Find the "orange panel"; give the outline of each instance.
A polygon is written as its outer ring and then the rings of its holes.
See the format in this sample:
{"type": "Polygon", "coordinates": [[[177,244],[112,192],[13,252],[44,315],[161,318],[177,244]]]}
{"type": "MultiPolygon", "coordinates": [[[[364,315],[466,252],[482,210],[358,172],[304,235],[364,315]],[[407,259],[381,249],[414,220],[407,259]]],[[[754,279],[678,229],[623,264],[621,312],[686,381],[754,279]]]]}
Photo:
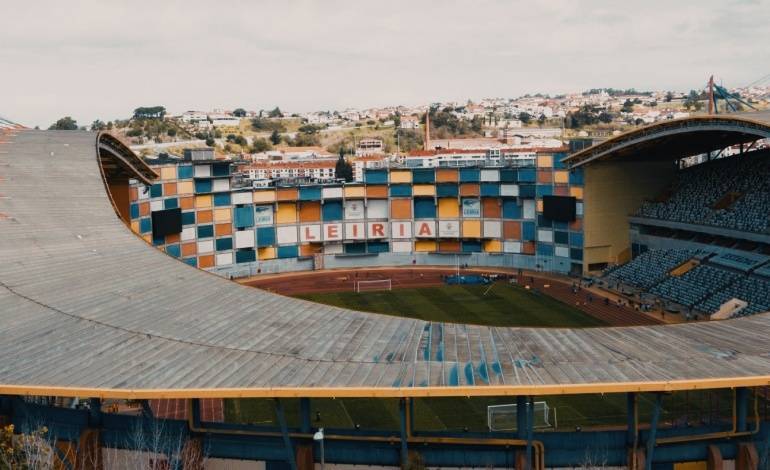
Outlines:
{"type": "Polygon", "coordinates": [[[525,254],[535,254],[535,242],[523,242],[522,245],[522,253],[525,254]]]}
{"type": "Polygon", "coordinates": [[[181,197],[180,200],[180,206],[182,210],[186,210],[193,209],[194,207],[194,199],[191,195],[187,197],[181,197]]]}
{"type": "Polygon", "coordinates": [[[576,198],[577,199],[582,200],[583,198],[583,188],[581,187],[570,187],[570,195],[576,198]]]}
{"type": "Polygon", "coordinates": [[[459,241],[440,241],[438,251],[443,252],[461,252],[461,245],[459,241]]]}
{"type": "Polygon", "coordinates": [[[206,268],[213,267],[214,265],[214,256],[215,255],[212,254],[208,255],[202,255],[198,257],[198,267],[202,268],[206,268]]]}
{"type": "Polygon", "coordinates": [[[570,196],[570,192],[568,187],[564,185],[555,185],[554,188],[554,195],[561,196],[570,196]]]}
{"type": "Polygon", "coordinates": [[[391,219],[412,219],[412,199],[393,199],[390,201],[391,209],[391,219]]]}
{"type": "Polygon", "coordinates": [[[277,190],[277,201],[296,201],[298,198],[298,190],[295,188],[283,188],[277,190]]]}
{"type": "Polygon", "coordinates": [[[138,189],[135,187],[130,187],[129,190],[129,195],[130,201],[134,201],[138,200],[138,189]]]}
{"type": "Polygon", "coordinates": [[[575,220],[569,223],[569,229],[575,231],[581,231],[582,229],[582,219],[575,219],[575,220]]]}
{"type": "Polygon", "coordinates": [[[163,195],[165,196],[169,196],[176,195],[177,193],[177,184],[175,183],[164,183],[163,186],[163,195]]]}
{"type": "Polygon", "coordinates": [[[552,172],[549,170],[537,170],[537,181],[538,183],[547,184],[552,182],[552,172]]]}
{"type": "Polygon", "coordinates": [[[183,257],[188,257],[196,254],[197,252],[197,247],[195,242],[190,242],[192,243],[183,243],[181,246],[181,253],[183,257]]]}
{"type": "Polygon", "coordinates": [[[149,216],[150,214],[150,207],[149,202],[141,202],[143,203],[139,203],[139,212],[140,216],[149,216]]]}
{"type": "Polygon", "coordinates": [[[437,183],[446,182],[458,182],[458,169],[437,169],[435,173],[435,178],[437,183]]]}
{"type": "Polygon", "coordinates": [[[304,245],[300,245],[300,256],[311,256],[318,253],[322,253],[323,249],[323,244],[306,244],[304,245]]]}
{"type": "Polygon", "coordinates": [[[387,186],[383,185],[378,185],[374,186],[366,186],[366,198],[377,198],[382,199],[388,197],[388,190],[387,186]]]}
{"type": "Polygon", "coordinates": [[[174,234],[170,234],[166,235],[165,239],[165,243],[168,244],[178,243],[180,240],[180,235],[181,234],[178,233],[174,234]]]}
{"type": "Polygon", "coordinates": [[[480,188],[479,184],[473,183],[464,183],[460,185],[460,196],[479,196],[480,192],[480,188]]]}
{"type": "Polygon", "coordinates": [[[232,233],[232,224],[230,223],[221,223],[215,225],[215,232],[216,236],[222,236],[231,235],[232,233]]]}
{"type": "Polygon", "coordinates": [[[202,210],[197,212],[196,219],[198,224],[210,223],[213,219],[213,214],[211,210],[202,210]]]}
{"type": "Polygon", "coordinates": [[[314,201],[312,202],[300,202],[299,214],[299,218],[300,222],[316,222],[321,220],[321,205],[319,201],[314,201]]]}
{"type": "Polygon", "coordinates": [[[482,214],[484,218],[501,218],[501,210],[500,199],[496,198],[482,198],[482,214]]]}
{"type": "Polygon", "coordinates": [[[521,223],[513,221],[503,221],[503,238],[511,240],[521,240],[521,223]]]}

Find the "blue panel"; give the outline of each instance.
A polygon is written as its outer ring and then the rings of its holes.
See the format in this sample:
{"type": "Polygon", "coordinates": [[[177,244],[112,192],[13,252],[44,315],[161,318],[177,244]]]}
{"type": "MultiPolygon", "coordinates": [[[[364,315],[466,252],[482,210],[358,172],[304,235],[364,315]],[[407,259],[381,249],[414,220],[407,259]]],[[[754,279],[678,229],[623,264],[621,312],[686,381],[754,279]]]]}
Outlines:
{"type": "Polygon", "coordinates": [[[482,252],[482,246],[480,241],[462,241],[461,244],[462,248],[462,252],[482,252]]]}
{"type": "Polygon", "coordinates": [[[413,172],[413,183],[417,184],[420,183],[435,183],[435,173],[433,169],[414,169],[413,172]]]}
{"type": "Polygon", "coordinates": [[[139,205],[137,204],[131,204],[130,207],[130,217],[131,219],[135,219],[139,217],[139,205]]]}
{"type": "Polygon", "coordinates": [[[192,212],[183,212],[182,215],[182,224],[185,225],[194,225],[196,220],[195,216],[195,212],[191,211],[192,212]]]}
{"type": "Polygon", "coordinates": [[[216,249],[216,251],[222,251],[231,250],[233,247],[232,237],[227,237],[229,238],[224,238],[216,239],[215,243],[216,249]]]}
{"type": "Polygon", "coordinates": [[[229,162],[224,164],[212,164],[212,175],[217,177],[224,176],[230,176],[230,166],[229,162]]]}
{"type": "Polygon", "coordinates": [[[235,263],[245,263],[252,262],[256,261],[256,251],[251,249],[242,249],[236,251],[235,256],[235,263]]]}
{"type": "Polygon", "coordinates": [[[562,152],[558,153],[553,154],[553,167],[556,169],[563,169],[567,167],[567,164],[562,161],[566,156],[566,154],[562,152]]]}
{"type": "Polygon", "coordinates": [[[522,208],[515,199],[503,199],[503,219],[522,219],[522,208]]]}
{"type": "Polygon", "coordinates": [[[364,179],[365,183],[372,184],[388,184],[388,174],[387,170],[383,169],[366,169],[364,172],[364,179]]]}
{"type": "Polygon", "coordinates": [[[538,242],[536,251],[538,255],[543,256],[553,256],[553,245],[544,243],[539,243],[538,242]]]}
{"type": "Polygon", "coordinates": [[[282,246],[277,248],[277,258],[294,258],[298,257],[298,246],[294,245],[290,246],[282,246]]]}
{"type": "Polygon", "coordinates": [[[564,231],[555,231],[554,234],[554,242],[558,244],[562,244],[565,245],[569,244],[569,233],[564,231]]]}
{"type": "Polygon", "coordinates": [[[536,227],[534,222],[522,222],[522,239],[525,241],[534,241],[536,236],[536,227]]]}
{"type": "Polygon", "coordinates": [[[356,254],[360,254],[365,253],[366,249],[366,243],[351,243],[344,245],[344,249],[345,253],[356,254]]]}
{"type": "Polygon", "coordinates": [[[436,192],[438,197],[457,197],[459,193],[458,185],[454,183],[441,183],[436,185],[436,192]]]}
{"type": "Polygon", "coordinates": [[[179,207],[179,205],[178,198],[169,198],[164,200],[164,209],[175,209],[179,207]]]}
{"type": "Polygon", "coordinates": [[[298,196],[299,200],[304,201],[320,201],[322,196],[320,187],[300,187],[298,196]]]}
{"type": "Polygon", "coordinates": [[[380,253],[389,251],[389,243],[385,242],[368,242],[367,251],[370,253],[380,253]]]}
{"type": "Polygon", "coordinates": [[[550,220],[546,218],[542,214],[538,214],[540,215],[537,215],[537,219],[538,227],[545,228],[553,228],[551,220],[550,220]]]}
{"type": "Polygon", "coordinates": [[[213,225],[200,225],[198,226],[197,227],[197,237],[200,238],[204,238],[213,237],[214,233],[214,230],[213,225]]]}
{"type": "Polygon", "coordinates": [[[518,178],[519,182],[532,183],[536,182],[536,170],[533,168],[523,168],[518,170],[518,178]]]}
{"type": "Polygon", "coordinates": [[[564,231],[568,230],[568,224],[567,222],[557,221],[552,221],[553,227],[555,229],[560,230],[564,230],[564,231]]]}
{"type": "Polygon", "coordinates": [[[582,167],[580,168],[574,169],[569,172],[569,185],[584,185],[584,176],[582,167]]]}
{"type": "Polygon", "coordinates": [[[243,228],[252,227],[254,224],[254,208],[250,205],[240,207],[234,207],[234,226],[237,228],[243,228]]]}
{"type": "Polygon", "coordinates": [[[415,219],[436,218],[436,207],[435,202],[433,198],[414,198],[414,215],[415,219]]]}
{"type": "Polygon", "coordinates": [[[478,168],[461,168],[459,174],[459,180],[462,184],[462,182],[478,182],[480,179],[480,172],[478,168]]]}
{"type": "Polygon", "coordinates": [[[180,246],[179,244],[176,244],[172,245],[168,245],[166,248],[166,253],[174,257],[179,258],[181,255],[181,251],[180,246]]]}
{"type": "Polygon", "coordinates": [[[390,197],[408,197],[412,196],[412,186],[409,184],[396,184],[390,186],[390,197]]]}
{"type": "Polygon", "coordinates": [[[195,192],[198,193],[210,193],[212,190],[212,181],[210,180],[195,180],[195,192]]]}
{"type": "Polygon", "coordinates": [[[570,250],[570,258],[581,261],[583,260],[583,249],[573,248],[571,249],[570,250]]]}
{"type": "Polygon", "coordinates": [[[530,199],[535,198],[536,192],[535,185],[529,184],[523,184],[519,186],[519,198],[528,198],[530,199]]]}
{"type": "Polygon", "coordinates": [[[545,196],[553,195],[553,186],[551,185],[545,185],[539,184],[536,188],[536,197],[541,199],[544,195],[545,196]]]}
{"type": "Polygon", "coordinates": [[[325,201],[322,206],[322,217],[323,221],[335,221],[342,220],[343,216],[343,207],[341,201],[325,201]]]}
{"type": "Polygon", "coordinates": [[[258,227],[256,231],[257,247],[265,247],[274,245],[276,238],[275,231],[274,227],[270,226],[268,227],[258,227]]]}
{"type": "Polygon", "coordinates": [[[480,192],[481,197],[496,197],[500,195],[500,187],[499,183],[486,182],[488,183],[481,183],[480,192]]]}
{"type": "Polygon", "coordinates": [[[578,232],[571,232],[570,235],[570,242],[569,244],[574,247],[583,247],[583,234],[578,232]]]}
{"type": "Polygon", "coordinates": [[[230,193],[220,193],[218,194],[214,194],[213,200],[214,202],[214,206],[229,206],[231,203],[231,198],[230,193]]]}
{"type": "Polygon", "coordinates": [[[517,173],[515,169],[505,168],[500,170],[500,181],[506,183],[514,183],[518,181],[517,177],[517,173]]]}
{"type": "Polygon", "coordinates": [[[155,246],[159,246],[164,244],[165,242],[165,236],[160,236],[158,237],[153,237],[152,240],[152,244],[155,246]]]}
{"type": "Polygon", "coordinates": [[[177,175],[178,179],[191,179],[193,176],[193,167],[190,165],[179,165],[177,168],[177,175]]]}
{"type": "Polygon", "coordinates": [[[150,197],[154,198],[159,197],[161,197],[163,194],[162,184],[152,184],[150,188],[150,197]]]}
{"type": "Polygon", "coordinates": [[[196,267],[197,267],[197,259],[194,257],[190,258],[183,259],[183,262],[191,266],[196,267]]]}
{"type": "Polygon", "coordinates": [[[142,218],[144,219],[140,219],[140,233],[144,234],[150,232],[152,229],[151,219],[149,218],[142,218]]]}

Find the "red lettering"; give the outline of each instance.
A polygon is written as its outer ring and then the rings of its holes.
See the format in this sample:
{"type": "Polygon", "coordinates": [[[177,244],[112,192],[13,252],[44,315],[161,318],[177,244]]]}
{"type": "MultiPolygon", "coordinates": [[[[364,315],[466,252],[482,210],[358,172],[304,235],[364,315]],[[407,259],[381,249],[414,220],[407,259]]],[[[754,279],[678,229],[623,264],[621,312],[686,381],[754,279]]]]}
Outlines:
{"type": "Polygon", "coordinates": [[[359,237],[358,236],[358,224],[353,224],[352,227],[352,234],[353,238],[359,237]]]}
{"type": "Polygon", "coordinates": [[[400,225],[399,223],[400,232],[400,236],[404,237],[405,235],[405,224],[401,223],[400,225]]]}
{"type": "Polygon", "coordinates": [[[328,225],[327,228],[327,238],[337,238],[338,236],[338,226],[336,225],[328,225]]]}
{"type": "Polygon", "coordinates": [[[428,236],[432,235],[432,231],[428,223],[422,223],[420,224],[420,228],[418,232],[418,235],[428,235],[428,236]]]}
{"type": "Polygon", "coordinates": [[[308,227],[307,225],[305,228],[305,236],[306,240],[314,240],[317,238],[313,236],[312,236],[309,225],[308,227]]]}
{"type": "Polygon", "coordinates": [[[378,236],[383,237],[385,236],[384,231],[384,227],[381,223],[376,223],[371,226],[373,236],[378,236]]]}

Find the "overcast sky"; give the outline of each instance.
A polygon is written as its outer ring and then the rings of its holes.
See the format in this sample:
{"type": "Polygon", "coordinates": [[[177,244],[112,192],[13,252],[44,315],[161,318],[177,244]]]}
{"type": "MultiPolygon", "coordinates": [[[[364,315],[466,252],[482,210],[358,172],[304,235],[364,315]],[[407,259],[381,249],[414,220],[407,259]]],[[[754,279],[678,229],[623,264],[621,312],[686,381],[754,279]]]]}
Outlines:
{"type": "Polygon", "coordinates": [[[770,0],[742,1],[576,1],[398,1],[180,1],[26,1],[0,0],[0,115],[27,125],[47,126],[61,116],[71,115],[82,124],[128,117],[137,106],[164,105],[172,114],[193,109],[269,108],[279,105],[287,111],[304,111],[516,96],[526,93],[562,93],[596,87],[687,90],[703,86],[711,72],[729,86],[742,86],[770,73],[770,0]]]}

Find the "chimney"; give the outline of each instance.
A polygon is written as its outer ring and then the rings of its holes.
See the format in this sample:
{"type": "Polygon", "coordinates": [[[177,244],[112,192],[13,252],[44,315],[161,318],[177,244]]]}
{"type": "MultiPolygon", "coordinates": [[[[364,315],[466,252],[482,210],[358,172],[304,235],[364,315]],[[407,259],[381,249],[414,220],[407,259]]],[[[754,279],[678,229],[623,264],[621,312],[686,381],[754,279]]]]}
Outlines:
{"type": "Polygon", "coordinates": [[[430,150],[430,123],[429,118],[430,106],[426,112],[425,126],[424,143],[424,150],[430,150]]]}

